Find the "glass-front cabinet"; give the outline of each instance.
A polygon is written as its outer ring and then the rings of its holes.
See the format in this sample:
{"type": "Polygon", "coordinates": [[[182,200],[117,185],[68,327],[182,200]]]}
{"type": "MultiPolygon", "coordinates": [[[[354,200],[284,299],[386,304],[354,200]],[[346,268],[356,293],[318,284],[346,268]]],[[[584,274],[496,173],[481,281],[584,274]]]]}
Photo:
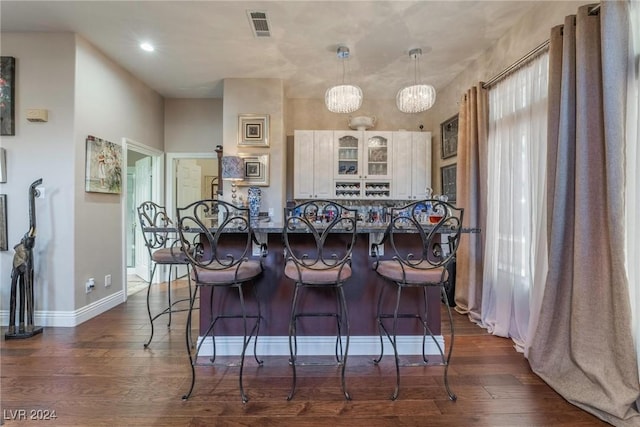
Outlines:
{"type": "Polygon", "coordinates": [[[339,198],[391,198],[391,150],[392,132],[356,131],[334,131],[334,138],[335,164],[334,175],[335,195],[339,198]]]}
{"type": "Polygon", "coordinates": [[[391,151],[391,140],[392,136],[390,132],[379,132],[377,133],[365,132],[366,149],[365,178],[370,179],[391,179],[390,164],[389,160],[391,151]]]}
{"type": "Polygon", "coordinates": [[[334,133],[336,153],[336,161],[337,170],[335,171],[336,179],[341,179],[356,180],[362,178],[361,157],[361,146],[362,132],[346,132],[343,134],[339,132],[334,133]]]}

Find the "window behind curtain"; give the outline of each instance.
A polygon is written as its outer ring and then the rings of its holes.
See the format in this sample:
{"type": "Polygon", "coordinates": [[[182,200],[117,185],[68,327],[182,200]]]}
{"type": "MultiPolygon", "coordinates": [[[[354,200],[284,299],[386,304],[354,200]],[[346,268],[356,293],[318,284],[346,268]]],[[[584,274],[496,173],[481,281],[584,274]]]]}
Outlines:
{"type": "Polygon", "coordinates": [[[530,316],[530,305],[533,289],[546,272],[546,258],[536,255],[540,246],[539,238],[545,235],[544,226],[544,197],[546,173],[548,53],[543,53],[489,89],[489,110],[487,219],[482,308],[482,324],[493,334],[512,338],[521,351],[527,338],[530,316]]]}

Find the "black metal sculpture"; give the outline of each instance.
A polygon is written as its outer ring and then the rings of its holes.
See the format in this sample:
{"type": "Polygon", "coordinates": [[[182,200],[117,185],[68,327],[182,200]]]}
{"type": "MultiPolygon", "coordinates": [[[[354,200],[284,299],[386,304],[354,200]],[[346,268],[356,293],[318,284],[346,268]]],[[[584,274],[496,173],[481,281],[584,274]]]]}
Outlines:
{"type": "Polygon", "coordinates": [[[29,190],[29,213],[30,227],[28,231],[14,248],[15,252],[11,277],[10,313],[9,326],[4,339],[18,339],[31,337],[42,332],[42,327],[34,327],[34,280],[33,249],[35,244],[36,230],[35,199],[38,194],[37,186],[42,183],[42,177],[31,184],[29,190]],[[16,329],[16,305],[19,296],[19,323],[16,329]]]}

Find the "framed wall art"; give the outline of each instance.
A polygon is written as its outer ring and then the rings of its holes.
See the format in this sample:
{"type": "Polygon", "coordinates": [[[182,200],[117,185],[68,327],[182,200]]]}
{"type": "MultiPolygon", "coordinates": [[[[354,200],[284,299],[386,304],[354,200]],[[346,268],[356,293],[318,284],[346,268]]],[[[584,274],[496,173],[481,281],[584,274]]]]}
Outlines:
{"type": "Polygon", "coordinates": [[[245,167],[244,180],[236,182],[238,186],[269,186],[269,154],[260,154],[238,153],[238,156],[244,160],[245,167]]]}
{"type": "Polygon", "coordinates": [[[269,147],[269,115],[241,114],[238,118],[238,146],[269,147]]]}
{"type": "Polygon", "coordinates": [[[120,194],[122,185],[122,146],[89,135],[86,140],[86,158],[85,181],[85,191],[103,193],[120,194]]]}
{"type": "Polygon", "coordinates": [[[15,135],[15,57],[2,56],[0,59],[0,135],[12,136],[15,135]]]}
{"type": "Polygon", "coordinates": [[[458,116],[457,114],[441,124],[441,158],[444,159],[455,156],[457,155],[458,133],[458,116]]]}
{"type": "Polygon", "coordinates": [[[441,167],[441,176],[442,194],[447,196],[449,202],[456,202],[456,197],[457,187],[456,183],[457,165],[455,164],[445,166],[441,167]]]}
{"type": "Polygon", "coordinates": [[[0,251],[8,251],[8,238],[7,217],[7,213],[6,194],[0,194],[0,251]]]}

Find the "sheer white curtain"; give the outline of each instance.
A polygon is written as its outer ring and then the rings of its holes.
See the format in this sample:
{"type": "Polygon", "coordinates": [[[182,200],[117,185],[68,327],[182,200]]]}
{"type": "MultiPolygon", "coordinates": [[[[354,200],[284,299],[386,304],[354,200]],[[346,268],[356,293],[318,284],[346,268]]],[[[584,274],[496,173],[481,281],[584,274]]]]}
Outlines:
{"type": "Polygon", "coordinates": [[[543,53],[493,87],[489,91],[489,115],[487,216],[483,283],[482,316],[481,322],[492,334],[512,338],[518,349],[523,352],[528,333],[531,309],[533,286],[543,285],[546,272],[546,231],[544,227],[546,210],[544,202],[546,170],[547,104],[548,82],[548,53],[543,53]]]}
{"type": "Polygon", "coordinates": [[[632,327],[639,367],[640,369],[640,265],[638,261],[640,257],[640,152],[638,145],[640,141],[640,79],[638,67],[640,67],[640,4],[636,1],[630,1],[630,44],[627,116],[626,155],[626,225],[626,266],[628,274],[629,287],[632,315],[632,327]]]}

